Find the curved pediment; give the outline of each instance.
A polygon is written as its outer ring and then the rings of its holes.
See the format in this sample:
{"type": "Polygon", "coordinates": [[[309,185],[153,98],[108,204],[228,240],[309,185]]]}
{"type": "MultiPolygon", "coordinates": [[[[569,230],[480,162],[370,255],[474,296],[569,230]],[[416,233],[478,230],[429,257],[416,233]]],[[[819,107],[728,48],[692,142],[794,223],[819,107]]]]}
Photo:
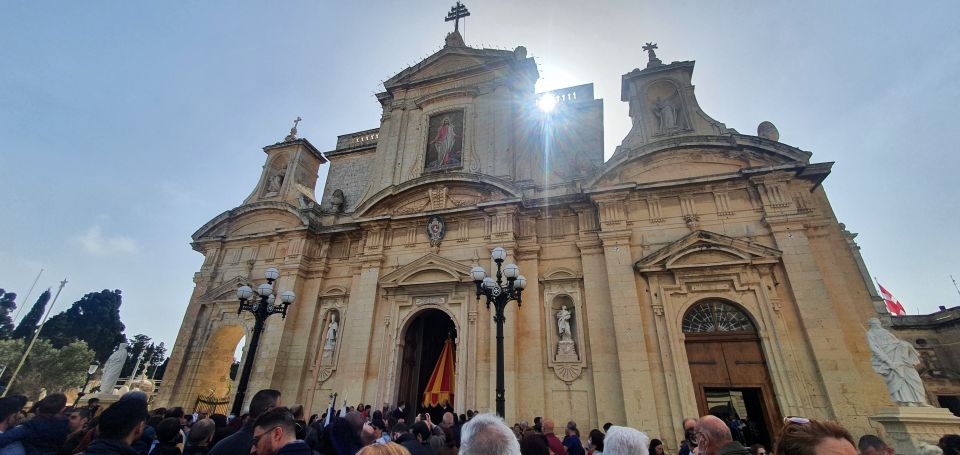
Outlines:
{"type": "Polygon", "coordinates": [[[424,176],[381,191],[359,205],[356,211],[357,217],[392,216],[431,212],[446,209],[475,206],[487,202],[520,198],[519,191],[515,190],[509,183],[501,179],[485,176],[481,182],[478,175],[463,173],[446,173],[424,176]]]}
{"type": "Polygon", "coordinates": [[[443,257],[433,253],[429,253],[390,273],[381,278],[381,286],[386,287],[443,283],[473,282],[470,272],[471,267],[443,257]]]}
{"type": "Polygon", "coordinates": [[[640,272],[652,272],[686,268],[725,266],[734,265],[769,264],[778,262],[782,252],[775,249],[712,232],[699,230],[692,233],[652,253],[636,262],[634,268],[640,272]]]}
{"type": "Polygon", "coordinates": [[[733,134],[728,136],[687,136],[653,143],[632,149],[620,149],[611,159],[606,162],[593,179],[586,183],[590,187],[606,187],[630,183],[639,185],[670,181],[678,181],[721,176],[737,176],[748,170],[792,164],[802,166],[809,162],[810,153],[762,138],[733,134]]]}
{"type": "Polygon", "coordinates": [[[279,230],[289,229],[303,226],[308,224],[308,220],[304,219],[296,208],[284,202],[260,202],[244,205],[222,213],[208,222],[193,234],[192,238],[194,242],[214,238],[226,238],[236,236],[269,233],[279,230]]]}

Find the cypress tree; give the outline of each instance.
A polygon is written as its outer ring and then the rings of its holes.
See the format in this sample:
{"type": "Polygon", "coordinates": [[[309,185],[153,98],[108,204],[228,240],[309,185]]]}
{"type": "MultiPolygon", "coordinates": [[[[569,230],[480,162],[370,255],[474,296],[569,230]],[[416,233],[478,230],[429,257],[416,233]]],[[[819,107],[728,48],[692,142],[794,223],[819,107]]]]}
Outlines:
{"type": "Polygon", "coordinates": [[[26,340],[30,339],[39,326],[47,305],[51,297],[51,292],[49,288],[41,294],[30,310],[21,320],[13,332],[12,337],[26,340]]]}

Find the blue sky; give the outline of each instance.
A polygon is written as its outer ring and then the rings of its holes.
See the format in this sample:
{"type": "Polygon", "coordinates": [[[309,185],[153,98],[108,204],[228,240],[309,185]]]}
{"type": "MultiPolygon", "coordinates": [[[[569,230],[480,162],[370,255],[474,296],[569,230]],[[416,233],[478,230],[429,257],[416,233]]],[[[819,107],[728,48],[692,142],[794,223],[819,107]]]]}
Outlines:
{"type": "MultiPolygon", "coordinates": [[[[37,287],[53,286],[65,276],[70,281],[54,311],[60,311],[88,291],[122,288],[127,334],[144,333],[170,344],[177,333],[202,257],[189,247],[189,235],[214,216],[241,203],[255,185],[265,156],[259,148],[282,139],[296,115],[303,118],[299,132],[322,150],[332,149],[337,135],[378,126],[380,110],[373,96],[382,81],[438,49],[451,25],[441,21],[452,2],[225,2],[6,2],[0,20],[0,205],[0,287],[24,294],[41,266],[46,269],[37,287]]],[[[619,101],[620,76],[647,61],[640,47],[646,41],[659,42],[661,60],[697,60],[694,82],[702,109],[728,126],[751,135],[762,120],[775,122],[785,143],[813,152],[813,160],[838,162],[824,184],[837,215],[858,237],[868,267],[913,313],[960,304],[948,275],[959,276],[957,231],[960,162],[955,123],[960,117],[960,29],[953,23],[960,14],[958,1],[926,2],[915,6],[869,1],[777,2],[725,1],[523,2],[493,0],[467,3],[472,13],[463,31],[468,45],[511,49],[522,44],[540,65],[539,91],[592,82],[604,102],[607,157],[629,129],[626,104],[619,101]]]]}

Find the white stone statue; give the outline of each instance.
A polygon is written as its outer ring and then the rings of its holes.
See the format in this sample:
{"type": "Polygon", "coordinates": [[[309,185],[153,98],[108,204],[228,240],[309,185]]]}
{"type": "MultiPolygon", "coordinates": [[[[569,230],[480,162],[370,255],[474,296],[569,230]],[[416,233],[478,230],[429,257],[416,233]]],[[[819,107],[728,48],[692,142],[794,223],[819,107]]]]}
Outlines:
{"type": "Polygon", "coordinates": [[[336,313],[331,313],[331,320],[327,327],[326,336],[325,350],[334,350],[336,343],[336,339],[339,326],[336,317],[336,313]]]}
{"type": "Polygon", "coordinates": [[[883,377],[887,385],[888,391],[893,401],[902,406],[928,406],[923,384],[916,367],[920,362],[919,354],[910,343],[897,338],[890,332],[882,327],[879,319],[872,317],[869,321],[870,327],[866,335],[868,343],[872,352],[872,365],[875,371],[883,377]]]}
{"type": "Polygon", "coordinates": [[[654,112],[659,120],[659,131],[663,132],[671,130],[677,127],[677,121],[676,108],[668,101],[663,101],[658,97],[655,103],[654,112]]]}
{"type": "Polygon", "coordinates": [[[573,339],[569,322],[572,316],[572,314],[567,310],[566,305],[562,305],[560,310],[556,313],[559,334],[561,341],[569,341],[573,339]]]}
{"type": "Polygon", "coordinates": [[[101,377],[100,388],[101,393],[108,394],[112,394],[121,373],[121,371],[129,355],[127,351],[127,343],[124,342],[119,345],[117,349],[107,360],[103,368],[103,372],[101,377]]]}
{"type": "Polygon", "coordinates": [[[268,184],[267,193],[275,193],[279,192],[284,178],[284,173],[281,172],[276,174],[269,180],[268,184]]]}

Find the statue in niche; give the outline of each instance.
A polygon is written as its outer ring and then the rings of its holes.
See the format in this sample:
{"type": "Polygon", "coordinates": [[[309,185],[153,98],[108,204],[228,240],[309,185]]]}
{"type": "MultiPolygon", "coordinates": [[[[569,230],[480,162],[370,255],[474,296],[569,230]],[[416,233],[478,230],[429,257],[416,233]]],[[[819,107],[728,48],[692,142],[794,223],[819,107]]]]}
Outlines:
{"type": "Polygon", "coordinates": [[[677,108],[668,100],[663,100],[659,97],[657,97],[653,110],[659,121],[658,133],[668,132],[677,128],[677,108]]]}
{"type": "Polygon", "coordinates": [[[285,176],[284,172],[280,171],[272,176],[268,182],[267,191],[268,194],[274,194],[279,193],[281,187],[285,176]]]}
{"type": "Polygon", "coordinates": [[[898,339],[890,332],[882,327],[879,319],[872,317],[869,321],[870,327],[866,335],[869,346],[872,352],[872,365],[875,371],[882,376],[887,386],[889,395],[894,402],[901,406],[928,406],[923,384],[916,367],[922,361],[916,349],[908,342],[898,339]]]}
{"type": "Polygon", "coordinates": [[[572,339],[571,327],[569,322],[572,316],[571,312],[567,310],[566,305],[562,305],[560,310],[556,313],[559,334],[561,341],[571,341],[572,339]]]}
{"type": "Polygon", "coordinates": [[[331,209],[333,213],[340,213],[342,210],[345,202],[345,198],[343,193],[341,189],[335,189],[331,196],[330,201],[331,209]]]}
{"type": "Polygon", "coordinates": [[[339,327],[337,320],[336,313],[332,313],[330,322],[328,325],[326,332],[326,342],[323,350],[333,350],[335,347],[337,334],[339,327]]]}

